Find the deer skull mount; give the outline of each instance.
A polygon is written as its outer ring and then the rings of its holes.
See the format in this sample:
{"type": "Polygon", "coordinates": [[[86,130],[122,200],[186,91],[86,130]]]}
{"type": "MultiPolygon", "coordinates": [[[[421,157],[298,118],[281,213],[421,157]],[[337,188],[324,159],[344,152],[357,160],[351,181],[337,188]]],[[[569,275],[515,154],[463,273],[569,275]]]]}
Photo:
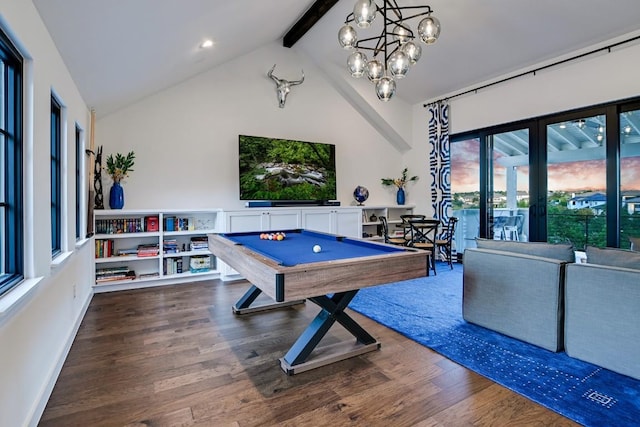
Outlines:
{"type": "Polygon", "coordinates": [[[276,90],[278,98],[279,107],[284,109],[287,96],[290,91],[291,86],[302,84],[304,81],[304,72],[302,69],[302,76],[300,80],[292,81],[281,79],[272,74],[276,66],[275,63],[271,70],[267,73],[268,77],[272,79],[276,84],[276,90]]]}

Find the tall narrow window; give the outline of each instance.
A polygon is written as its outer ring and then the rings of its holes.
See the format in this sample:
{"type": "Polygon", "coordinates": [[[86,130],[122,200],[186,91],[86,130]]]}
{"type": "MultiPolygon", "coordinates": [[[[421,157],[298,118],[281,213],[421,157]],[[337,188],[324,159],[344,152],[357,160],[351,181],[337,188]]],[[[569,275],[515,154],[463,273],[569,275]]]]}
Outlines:
{"type": "Polygon", "coordinates": [[[82,234],[81,229],[81,215],[82,211],[81,204],[82,196],[81,198],[83,176],[82,161],[83,152],[82,151],[82,131],[76,124],[75,131],[75,177],[76,181],[75,188],[75,234],[76,240],[80,239],[82,234]]]}
{"type": "Polygon", "coordinates": [[[22,59],[7,37],[0,30],[0,295],[4,294],[23,279],[23,182],[22,160],[23,156],[22,127],[22,59]]]}
{"type": "MultiPolygon", "coordinates": [[[[638,148],[640,144],[640,110],[636,104],[631,111],[625,111],[620,114],[620,183],[621,201],[620,222],[620,247],[627,249],[631,246],[630,238],[640,237],[640,152],[638,148]]],[[[635,251],[640,249],[634,246],[635,251]]]]}
{"type": "Polygon", "coordinates": [[[61,252],[61,170],[62,166],[61,149],[62,145],[61,140],[61,107],[59,102],[52,95],[51,102],[51,183],[51,233],[52,255],[55,256],[61,252]]]}

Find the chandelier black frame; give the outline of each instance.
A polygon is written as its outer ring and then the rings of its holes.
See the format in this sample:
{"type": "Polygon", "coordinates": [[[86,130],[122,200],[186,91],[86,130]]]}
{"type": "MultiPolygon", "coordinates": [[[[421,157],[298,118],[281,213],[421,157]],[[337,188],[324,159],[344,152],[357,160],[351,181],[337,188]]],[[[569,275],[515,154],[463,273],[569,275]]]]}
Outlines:
{"type": "Polygon", "coordinates": [[[347,15],[343,26],[340,30],[338,36],[340,44],[344,49],[356,49],[349,57],[347,65],[353,77],[360,77],[366,73],[370,80],[376,84],[376,93],[381,101],[388,101],[395,92],[395,80],[402,79],[408,71],[409,67],[417,62],[421,55],[421,47],[412,42],[419,37],[426,45],[434,43],[440,35],[440,23],[436,18],[431,16],[433,11],[429,5],[417,6],[399,6],[397,0],[382,0],[382,8],[373,0],[357,0],[353,12],[347,15]],[[381,32],[378,36],[370,37],[359,40],[356,31],[350,24],[354,23],[360,28],[368,28],[378,14],[382,15],[383,23],[381,32]],[[417,36],[406,21],[425,16],[418,26],[417,36]],[[369,62],[365,55],[359,51],[373,51],[373,59],[369,62]],[[382,52],[385,60],[381,63],[376,59],[382,52]],[[417,11],[421,12],[410,14],[406,11],[417,11]],[[403,12],[407,13],[406,17],[403,12]]]}

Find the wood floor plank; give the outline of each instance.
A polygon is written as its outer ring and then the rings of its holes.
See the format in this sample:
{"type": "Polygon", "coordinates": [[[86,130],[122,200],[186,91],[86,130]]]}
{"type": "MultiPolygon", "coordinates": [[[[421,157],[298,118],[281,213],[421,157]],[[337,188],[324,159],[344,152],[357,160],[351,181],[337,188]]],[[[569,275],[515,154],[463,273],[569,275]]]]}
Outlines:
{"type": "MultiPolygon", "coordinates": [[[[370,426],[531,425],[551,425],[572,426],[576,424],[460,366],[438,354],[355,312],[349,314],[382,343],[380,350],[289,377],[280,370],[278,358],[282,357],[319,310],[310,302],[299,306],[243,316],[234,315],[230,307],[248,288],[247,282],[208,281],[172,286],[99,294],[94,296],[40,422],[40,426],[223,426],[329,426],[364,425],[370,426]]],[[[354,338],[338,325],[323,340],[323,345],[354,338]]]]}

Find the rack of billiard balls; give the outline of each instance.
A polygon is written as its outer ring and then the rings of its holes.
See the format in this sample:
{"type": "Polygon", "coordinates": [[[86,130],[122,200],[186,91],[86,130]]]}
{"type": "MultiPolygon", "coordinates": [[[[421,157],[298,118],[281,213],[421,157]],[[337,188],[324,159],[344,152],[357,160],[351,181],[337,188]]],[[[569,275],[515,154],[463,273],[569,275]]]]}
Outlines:
{"type": "Polygon", "coordinates": [[[261,233],[259,236],[261,240],[268,240],[281,241],[285,239],[287,235],[283,232],[276,232],[274,233],[261,233]]]}

